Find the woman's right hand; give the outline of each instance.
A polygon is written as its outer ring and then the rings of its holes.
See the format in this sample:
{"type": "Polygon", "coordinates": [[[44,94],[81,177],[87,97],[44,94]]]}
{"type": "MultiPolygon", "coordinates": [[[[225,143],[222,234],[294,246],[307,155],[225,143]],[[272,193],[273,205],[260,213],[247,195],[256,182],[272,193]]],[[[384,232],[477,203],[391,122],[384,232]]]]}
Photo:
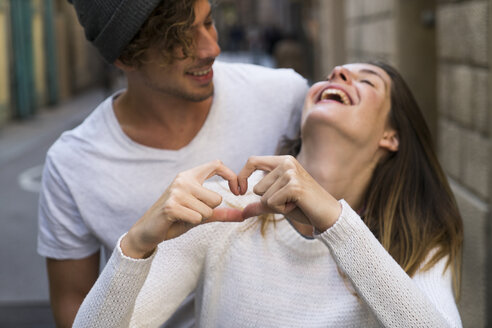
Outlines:
{"type": "Polygon", "coordinates": [[[216,208],[222,201],[222,197],[218,194],[203,187],[202,185],[204,181],[215,175],[220,176],[229,182],[229,188],[235,195],[239,195],[237,176],[220,161],[213,161],[181,173],[177,176],[161,197],[153,205],[132,227],[121,241],[121,248],[124,254],[132,258],[146,258],[153,253],[158,244],[165,240],[174,238],[184,233],[195,226],[205,222],[220,221],[243,221],[240,210],[220,208],[216,208]]]}
{"type": "Polygon", "coordinates": [[[255,185],[253,192],[261,197],[261,202],[250,204],[243,210],[243,217],[246,218],[267,213],[276,213],[283,214],[289,218],[303,224],[309,224],[321,232],[325,231],[337,221],[341,211],[341,204],[311,176],[293,156],[251,156],[237,177],[241,190],[247,190],[247,179],[254,171],[259,170],[267,172],[263,179],[255,185]]]}

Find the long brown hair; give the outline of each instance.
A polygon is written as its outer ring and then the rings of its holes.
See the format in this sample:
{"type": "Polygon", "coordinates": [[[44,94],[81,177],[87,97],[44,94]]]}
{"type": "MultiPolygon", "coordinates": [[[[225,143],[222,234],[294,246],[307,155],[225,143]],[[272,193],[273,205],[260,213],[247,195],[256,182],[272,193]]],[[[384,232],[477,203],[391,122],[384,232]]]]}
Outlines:
{"type": "MultiPolygon", "coordinates": [[[[363,198],[362,218],[366,224],[383,246],[400,265],[409,276],[413,276],[425,261],[431,250],[436,250],[421,270],[428,270],[441,259],[448,256],[446,268],[451,268],[455,293],[458,299],[460,289],[461,257],[463,238],[463,229],[462,220],[446,177],[438,161],[430,132],[419,107],[409,88],[401,76],[393,67],[381,62],[369,62],[387,72],[392,81],[391,94],[391,107],[388,119],[390,124],[397,132],[399,139],[399,148],[397,152],[392,152],[377,165],[373,173],[372,178],[363,198]]],[[[282,142],[277,153],[296,155],[300,152],[301,143],[299,139],[282,142]]]]}

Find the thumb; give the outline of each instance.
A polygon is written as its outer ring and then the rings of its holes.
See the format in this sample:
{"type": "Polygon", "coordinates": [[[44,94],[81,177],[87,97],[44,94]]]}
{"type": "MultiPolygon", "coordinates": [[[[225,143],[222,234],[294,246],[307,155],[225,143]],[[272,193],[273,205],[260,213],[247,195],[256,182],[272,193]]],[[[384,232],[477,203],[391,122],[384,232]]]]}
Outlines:
{"type": "Polygon", "coordinates": [[[242,211],[238,209],[222,207],[218,208],[214,208],[212,216],[209,218],[208,222],[218,221],[226,221],[239,222],[245,220],[242,216],[242,211]]]}
{"type": "Polygon", "coordinates": [[[265,206],[261,203],[259,202],[255,202],[257,203],[252,203],[248,205],[243,209],[242,214],[242,218],[245,219],[263,214],[270,213],[272,212],[269,208],[265,206]]]}
{"type": "MultiPolygon", "coordinates": [[[[269,213],[278,213],[260,202],[255,202],[257,203],[252,203],[246,206],[242,212],[242,216],[244,220],[245,219],[256,216],[269,213]]],[[[285,206],[282,212],[284,214],[290,213],[293,209],[297,208],[296,207],[295,203],[294,203],[289,202],[284,205],[285,206]]]]}

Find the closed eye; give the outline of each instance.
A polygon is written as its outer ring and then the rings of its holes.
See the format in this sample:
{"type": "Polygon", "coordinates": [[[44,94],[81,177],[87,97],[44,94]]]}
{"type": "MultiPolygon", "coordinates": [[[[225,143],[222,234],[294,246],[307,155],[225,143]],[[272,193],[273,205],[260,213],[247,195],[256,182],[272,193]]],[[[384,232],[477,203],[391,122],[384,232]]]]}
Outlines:
{"type": "Polygon", "coordinates": [[[373,87],[375,86],[371,81],[367,80],[362,80],[359,82],[368,84],[373,87]]]}

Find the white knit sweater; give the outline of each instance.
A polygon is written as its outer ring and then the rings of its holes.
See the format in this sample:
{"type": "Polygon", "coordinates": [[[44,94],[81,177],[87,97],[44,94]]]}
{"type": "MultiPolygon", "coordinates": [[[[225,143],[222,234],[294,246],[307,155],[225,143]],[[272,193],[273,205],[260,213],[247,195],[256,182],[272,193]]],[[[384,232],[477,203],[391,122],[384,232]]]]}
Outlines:
{"type": "Polygon", "coordinates": [[[213,223],[202,225],[175,239],[162,243],[150,258],[138,261],[124,256],[118,246],[100,277],[80,308],[74,327],[157,327],[169,317],[190,292],[196,291],[195,318],[198,327],[458,327],[462,326],[453,295],[450,270],[444,272],[445,258],[428,271],[419,272],[411,279],[384,249],[360,218],[346,202],[342,201],[342,214],[333,227],[310,240],[299,234],[287,220],[278,220],[275,225],[271,224],[265,236],[261,236],[259,225],[252,219],[242,223],[213,223]]]}

